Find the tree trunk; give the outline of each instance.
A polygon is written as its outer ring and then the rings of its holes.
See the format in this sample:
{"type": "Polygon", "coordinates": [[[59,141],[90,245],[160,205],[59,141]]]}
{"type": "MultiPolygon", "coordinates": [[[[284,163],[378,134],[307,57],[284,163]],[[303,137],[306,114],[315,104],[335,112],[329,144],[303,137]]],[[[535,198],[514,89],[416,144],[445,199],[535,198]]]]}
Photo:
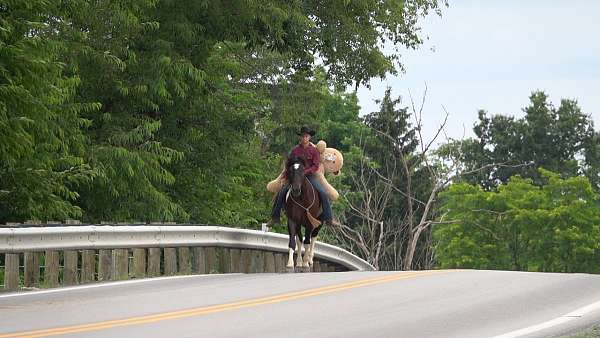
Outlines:
{"type": "Polygon", "coordinates": [[[414,257],[414,255],[419,238],[422,232],[422,231],[426,228],[422,226],[418,226],[416,230],[410,237],[408,243],[404,260],[404,263],[403,270],[412,270],[412,264],[414,257]]]}

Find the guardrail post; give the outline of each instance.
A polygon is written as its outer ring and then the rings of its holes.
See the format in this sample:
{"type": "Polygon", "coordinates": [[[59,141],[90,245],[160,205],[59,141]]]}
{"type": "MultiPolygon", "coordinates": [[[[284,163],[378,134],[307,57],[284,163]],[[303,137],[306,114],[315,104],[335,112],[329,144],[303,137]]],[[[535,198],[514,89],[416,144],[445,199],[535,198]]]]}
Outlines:
{"type": "Polygon", "coordinates": [[[206,263],[205,252],[203,247],[193,247],[192,250],[192,272],[196,274],[206,274],[206,263]]]}
{"type": "Polygon", "coordinates": [[[328,272],[328,266],[326,262],[320,262],[320,271],[323,272],[328,272]]]}
{"type": "Polygon", "coordinates": [[[128,249],[114,249],[112,253],[112,280],[123,280],[128,279],[128,259],[129,254],[128,249]]]}
{"type": "Polygon", "coordinates": [[[313,272],[321,272],[321,265],[319,261],[315,259],[313,261],[313,272]]]}
{"type": "Polygon", "coordinates": [[[232,248],[229,249],[230,253],[230,272],[234,273],[238,273],[242,271],[241,267],[240,266],[241,262],[241,258],[240,256],[241,254],[240,249],[232,248]]]}
{"type": "Polygon", "coordinates": [[[63,253],[64,257],[63,280],[63,285],[73,285],[78,283],[78,273],[77,269],[78,265],[78,252],[76,251],[68,250],[63,253]]]}
{"type": "Polygon", "coordinates": [[[82,254],[81,275],[81,282],[83,283],[94,282],[95,278],[96,256],[95,250],[83,250],[82,254]]]}
{"type": "Polygon", "coordinates": [[[286,263],[284,254],[278,252],[274,254],[275,264],[275,269],[277,273],[281,273],[286,271],[285,263],[286,265],[286,263]]]}
{"type": "Polygon", "coordinates": [[[148,268],[147,273],[149,277],[157,277],[161,275],[160,263],[161,261],[161,248],[149,248],[148,251],[148,268]]]}
{"type": "Polygon", "coordinates": [[[133,251],[133,276],[136,278],[144,278],[146,274],[146,249],[142,248],[134,248],[133,251]]]}
{"type": "Polygon", "coordinates": [[[176,249],[174,248],[164,248],[164,275],[169,276],[177,274],[177,258],[176,249]]]}
{"type": "Polygon", "coordinates": [[[185,275],[191,274],[190,255],[190,251],[189,247],[179,247],[178,250],[179,273],[185,275]]]}
{"type": "Polygon", "coordinates": [[[231,254],[229,248],[222,247],[218,247],[220,248],[217,248],[219,272],[222,273],[231,273],[231,254]]]}
{"type": "Polygon", "coordinates": [[[241,255],[240,263],[241,273],[248,273],[250,272],[251,260],[251,250],[247,249],[241,249],[241,252],[240,257],[241,255]]]}
{"type": "Polygon", "coordinates": [[[265,261],[264,259],[264,264],[265,268],[263,272],[272,273],[276,272],[275,267],[275,254],[272,252],[265,252],[264,255],[265,261]]]}
{"type": "Polygon", "coordinates": [[[50,287],[57,287],[59,284],[59,252],[52,250],[45,251],[44,263],[45,267],[44,272],[44,282],[45,286],[50,287]]]}
{"type": "Polygon", "coordinates": [[[333,265],[329,263],[324,263],[325,267],[323,271],[328,272],[335,272],[335,266],[333,266],[333,265]]]}
{"type": "Polygon", "coordinates": [[[216,251],[214,247],[206,247],[205,250],[206,265],[206,269],[207,273],[211,274],[218,273],[218,268],[216,251]]]}
{"type": "Polygon", "coordinates": [[[112,256],[112,250],[101,249],[103,250],[99,250],[98,274],[98,281],[106,281],[110,280],[111,276],[112,256]]]}
{"type": "Polygon", "coordinates": [[[24,287],[39,287],[40,271],[40,265],[39,252],[25,252],[24,255],[24,287]]]}
{"type": "Polygon", "coordinates": [[[8,290],[18,290],[20,282],[19,271],[19,258],[20,254],[5,254],[5,260],[4,283],[4,288],[8,290]]]}
{"type": "Polygon", "coordinates": [[[262,251],[258,250],[252,250],[252,252],[250,270],[251,273],[259,273],[264,272],[264,256],[262,251]]]}

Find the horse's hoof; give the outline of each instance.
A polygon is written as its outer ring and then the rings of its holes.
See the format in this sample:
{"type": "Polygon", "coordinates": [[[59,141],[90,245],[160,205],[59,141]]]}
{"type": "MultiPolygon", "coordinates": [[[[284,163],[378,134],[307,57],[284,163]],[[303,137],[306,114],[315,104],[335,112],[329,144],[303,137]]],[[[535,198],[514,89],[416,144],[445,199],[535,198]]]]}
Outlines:
{"type": "Polygon", "coordinates": [[[298,268],[298,272],[304,273],[311,272],[311,271],[310,267],[302,266],[304,267],[298,268]]]}
{"type": "Polygon", "coordinates": [[[294,267],[293,266],[291,267],[287,267],[285,271],[287,273],[294,273],[296,272],[294,267]]]}
{"type": "Polygon", "coordinates": [[[309,268],[309,262],[304,262],[302,265],[303,268],[309,268]]]}

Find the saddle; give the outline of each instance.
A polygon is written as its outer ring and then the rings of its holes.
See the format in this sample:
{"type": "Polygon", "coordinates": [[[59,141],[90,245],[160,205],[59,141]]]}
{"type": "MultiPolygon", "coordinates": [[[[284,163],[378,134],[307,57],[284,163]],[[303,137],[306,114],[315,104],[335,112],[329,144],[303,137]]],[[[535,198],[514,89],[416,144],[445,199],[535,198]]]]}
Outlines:
{"type": "MultiPolygon", "coordinates": [[[[330,174],[337,176],[341,174],[341,169],[343,165],[343,154],[336,149],[332,148],[327,148],[325,141],[321,140],[315,145],[311,143],[311,145],[316,147],[321,155],[321,162],[318,171],[314,174],[324,188],[327,195],[332,202],[339,198],[339,194],[335,188],[327,181],[325,174],[330,174]]],[[[284,176],[285,169],[284,168],[278,177],[267,184],[267,190],[274,194],[278,193],[286,182],[284,176]]]]}

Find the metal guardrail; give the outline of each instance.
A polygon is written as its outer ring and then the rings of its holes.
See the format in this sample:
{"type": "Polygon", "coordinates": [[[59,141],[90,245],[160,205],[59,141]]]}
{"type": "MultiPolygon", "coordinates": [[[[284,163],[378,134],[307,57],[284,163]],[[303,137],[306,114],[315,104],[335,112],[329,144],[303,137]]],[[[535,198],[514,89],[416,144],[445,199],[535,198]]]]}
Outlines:
{"type": "MultiPolygon", "coordinates": [[[[72,250],[158,247],[208,246],[252,249],[288,253],[288,235],[252,230],[213,226],[176,225],[158,226],[149,225],[145,226],[128,226],[90,225],[88,226],[62,226],[18,228],[0,228],[0,253],[15,253],[31,251],[56,250],[72,250]]],[[[374,270],[374,266],[345,250],[322,242],[317,242],[315,249],[316,258],[340,264],[350,270],[374,270]]]]}

